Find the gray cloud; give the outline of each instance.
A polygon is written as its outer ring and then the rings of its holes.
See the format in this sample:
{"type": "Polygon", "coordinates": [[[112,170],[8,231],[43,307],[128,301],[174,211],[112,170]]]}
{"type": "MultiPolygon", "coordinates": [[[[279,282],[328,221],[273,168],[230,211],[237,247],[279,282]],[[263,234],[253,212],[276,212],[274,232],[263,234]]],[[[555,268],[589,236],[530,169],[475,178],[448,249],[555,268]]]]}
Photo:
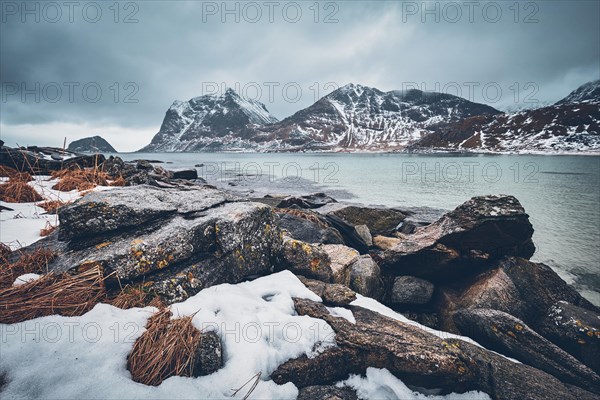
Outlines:
{"type": "Polygon", "coordinates": [[[45,2],[29,2],[31,8],[38,3],[40,22],[34,22],[34,15],[26,15],[27,22],[21,22],[22,8],[15,11],[5,5],[11,3],[21,8],[22,2],[2,2],[2,21],[0,25],[0,77],[3,95],[0,114],[1,138],[8,143],[60,145],[66,135],[69,141],[94,134],[102,134],[120,150],[134,150],[146,144],[158,129],[166,110],[174,99],[184,100],[203,94],[211,83],[238,88],[250,97],[257,97],[256,87],[261,90],[260,99],[274,115],[281,119],[310,104],[335,86],[353,82],[391,91],[415,83],[427,90],[446,90],[500,108],[512,105],[517,87],[521,103],[526,95],[543,102],[558,100],[580,84],[600,77],[600,7],[597,1],[521,2],[516,16],[513,2],[476,2],[472,22],[464,2],[321,2],[316,23],[313,2],[295,3],[282,2],[274,9],[273,22],[269,21],[268,8],[263,1],[256,2],[263,15],[256,23],[247,22],[255,17],[255,7],[233,2],[226,3],[229,10],[239,6],[240,23],[235,23],[233,14],[220,15],[223,2],[165,2],[157,1],[120,3],[119,22],[115,24],[112,3],[80,2],[69,22],[66,7],[58,2],[63,14],[59,22],[49,22],[54,16],[51,9],[44,10],[45,2]],[[37,82],[40,86],[40,102],[32,95],[11,94],[15,84],[34,89],[37,82]],[[99,4],[103,16],[95,23],[86,22],[82,14],[83,7],[93,17],[93,6],[99,4]],[[295,4],[301,5],[302,17],[293,24],[295,4]],[[122,19],[135,10],[136,23],[124,23],[122,19]],[[103,96],[96,102],[91,102],[99,86],[103,96]],[[62,96],[54,102],[56,85],[62,88],[62,96]],[[68,85],[75,85],[72,102],[69,98],[68,85]],[[338,22],[324,23],[325,17],[331,14],[338,22]],[[217,15],[202,13],[217,6],[217,15]],[[494,87],[502,89],[502,96],[496,99],[494,87]],[[294,87],[302,88],[302,95],[297,99],[294,87]],[[524,23],[531,13],[536,22],[524,23]],[[498,8],[503,14],[493,23],[498,8]],[[82,90],[87,83],[88,89],[88,100],[82,90]],[[269,87],[274,84],[273,97],[269,96],[269,87]],[[488,97],[482,90],[487,83],[488,97]],[[457,8],[463,14],[457,19],[457,8]]]}

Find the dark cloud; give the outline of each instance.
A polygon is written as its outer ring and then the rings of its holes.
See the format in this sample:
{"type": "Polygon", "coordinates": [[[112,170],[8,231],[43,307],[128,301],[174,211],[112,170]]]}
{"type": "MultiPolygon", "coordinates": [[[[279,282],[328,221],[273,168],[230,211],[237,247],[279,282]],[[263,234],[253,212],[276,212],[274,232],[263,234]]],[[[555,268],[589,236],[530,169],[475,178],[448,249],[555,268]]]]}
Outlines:
{"type": "Polygon", "coordinates": [[[34,22],[35,15],[26,15],[26,23],[22,23],[22,2],[3,1],[0,28],[0,77],[3,94],[0,116],[2,139],[8,142],[55,144],[65,136],[69,139],[101,133],[119,149],[133,150],[147,143],[157,130],[166,110],[174,99],[185,100],[205,93],[212,83],[240,88],[247,96],[260,98],[279,119],[307,106],[337,85],[353,82],[390,90],[417,84],[428,90],[444,90],[501,108],[512,106],[517,88],[521,103],[526,95],[542,102],[556,101],[578,85],[600,77],[600,10],[598,1],[576,1],[520,2],[517,15],[513,2],[474,2],[472,20],[465,2],[434,2],[356,1],[320,3],[318,16],[313,2],[277,3],[270,22],[269,9],[264,2],[226,3],[230,10],[238,6],[240,22],[235,22],[235,13],[221,15],[223,2],[122,2],[116,24],[113,2],[79,2],[69,22],[67,7],[61,5],[62,17],[56,24],[49,21],[55,16],[48,2],[28,2],[31,10],[38,3],[40,22],[34,22]],[[16,85],[36,90],[35,83],[41,85],[39,103],[34,95],[9,95],[16,85]],[[99,4],[103,14],[97,23],[89,22],[83,17],[94,18],[94,5],[99,4]],[[295,4],[300,4],[302,15],[296,23],[295,4]],[[139,21],[134,23],[122,22],[128,16],[139,21]],[[102,97],[95,101],[97,87],[102,90],[102,97]],[[502,89],[502,96],[496,100],[495,89],[502,89]],[[57,99],[56,85],[62,88],[61,96],[57,99]],[[262,16],[258,19],[255,5],[259,6],[262,16]],[[297,99],[296,88],[301,87],[302,95],[297,99]],[[16,15],[9,4],[17,5],[16,15]],[[74,89],[70,100],[69,85],[74,89]],[[216,9],[215,15],[205,13],[216,9]]]}

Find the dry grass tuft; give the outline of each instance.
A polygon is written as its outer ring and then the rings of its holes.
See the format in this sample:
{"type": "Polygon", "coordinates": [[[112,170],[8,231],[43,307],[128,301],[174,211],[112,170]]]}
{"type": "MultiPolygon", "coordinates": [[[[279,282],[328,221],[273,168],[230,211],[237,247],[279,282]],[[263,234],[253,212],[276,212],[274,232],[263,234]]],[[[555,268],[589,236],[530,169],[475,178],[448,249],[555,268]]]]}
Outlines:
{"type": "Polygon", "coordinates": [[[0,166],[0,177],[9,177],[9,178],[17,174],[18,174],[18,171],[16,169],[9,167],[1,165],[0,166]]]}
{"type": "Polygon", "coordinates": [[[174,375],[190,377],[194,375],[195,355],[201,340],[201,332],[192,325],[192,316],[179,319],[171,320],[171,313],[168,309],[164,308],[148,320],[145,333],[137,339],[128,358],[128,368],[134,381],[148,385],[157,386],[164,380],[174,375]]]}
{"type": "Polygon", "coordinates": [[[24,203],[41,201],[43,198],[38,192],[25,181],[11,178],[8,182],[0,185],[0,200],[11,203],[24,203]]]}
{"type": "Polygon", "coordinates": [[[117,187],[127,186],[127,181],[121,176],[119,176],[119,177],[110,182],[110,186],[117,187]]]}
{"type": "Polygon", "coordinates": [[[66,205],[70,203],[71,202],[64,202],[60,200],[48,200],[40,204],[37,204],[37,206],[42,208],[48,213],[52,214],[56,214],[59,208],[66,205]]]}
{"type": "Polygon", "coordinates": [[[119,308],[124,309],[139,307],[153,306],[160,309],[165,307],[160,298],[155,295],[142,285],[131,286],[133,285],[127,285],[113,298],[108,300],[107,303],[119,308]]]}
{"type": "Polygon", "coordinates": [[[37,280],[19,286],[0,289],[0,323],[16,323],[44,316],[57,314],[65,316],[78,316],[87,312],[105,296],[105,291],[101,267],[96,267],[76,275],[50,273],[37,280]]]}
{"type": "Polygon", "coordinates": [[[12,252],[6,252],[7,249],[10,250],[6,245],[4,248],[0,248],[0,288],[3,287],[11,286],[15,279],[21,275],[28,273],[34,273],[43,274],[48,271],[48,265],[56,256],[55,252],[45,249],[37,249],[33,252],[27,253],[19,251],[20,255],[16,262],[10,263],[8,259],[12,252]]]}
{"type": "Polygon", "coordinates": [[[84,191],[92,189],[99,185],[104,186],[108,186],[108,174],[99,170],[98,168],[91,168],[87,169],[65,169],[53,172],[51,177],[60,181],[51,188],[61,191],[71,191],[73,190],[84,191]]]}
{"type": "Polygon", "coordinates": [[[57,228],[56,226],[52,225],[48,222],[46,223],[46,227],[40,230],[40,236],[44,237],[47,236],[56,230],[57,228]]]}

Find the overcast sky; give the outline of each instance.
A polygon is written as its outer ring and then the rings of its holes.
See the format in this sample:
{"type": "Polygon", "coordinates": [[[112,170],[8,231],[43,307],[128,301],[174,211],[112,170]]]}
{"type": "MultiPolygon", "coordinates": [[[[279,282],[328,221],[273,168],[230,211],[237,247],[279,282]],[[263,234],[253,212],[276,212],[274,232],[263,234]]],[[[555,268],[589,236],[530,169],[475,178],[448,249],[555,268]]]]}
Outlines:
{"type": "Polygon", "coordinates": [[[207,2],[167,1],[113,2],[27,2],[2,1],[0,28],[0,78],[2,86],[0,117],[1,139],[8,144],[62,146],[62,142],[99,134],[121,151],[133,151],[147,144],[159,128],[166,111],[174,100],[187,100],[230,85],[246,96],[260,100],[277,118],[285,118],[336,88],[350,82],[375,87],[385,91],[419,86],[426,90],[444,91],[503,109],[528,101],[555,102],[585,82],[600,78],[600,9],[598,1],[561,1],[511,2],[421,2],[375,1],[313,2],[227,2],[207,2]]]}

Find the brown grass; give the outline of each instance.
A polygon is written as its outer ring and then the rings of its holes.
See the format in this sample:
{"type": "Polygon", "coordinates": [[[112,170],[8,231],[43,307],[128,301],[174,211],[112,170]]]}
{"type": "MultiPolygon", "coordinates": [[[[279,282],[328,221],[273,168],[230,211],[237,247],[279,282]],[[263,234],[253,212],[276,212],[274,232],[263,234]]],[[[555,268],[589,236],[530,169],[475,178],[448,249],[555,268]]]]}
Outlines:
{"type": "Polygon", "coordinates": [[[78,316],[87,312],[105,296],[105,291],[101,267],[94,267],[76,275],[50,273],[37,280],[15,287],[0,289],[0,323],[16,323],[44,316],[57,314],[65,316],[78,316]]]}
{"type": "Polygon", "coordinates": [[[56,226],[52,225],[48,222],[46,223],[46,227],[40,230],[40,236],[44,237],[47,236],[56,230],[57,228],[56,226]]]}
{"type": "Polygon", "coordinates": [[[10,286],[18,276],[28,273],[34,273],[43,274],[48,271],[48,265],[56,256],[55,252],[45,249],[37,249],[33,252],[27,253],[18,250],[19,258],[10,264],[8,258],[12,253],[7,253],[6,250],[10,250],[6,245],[4,248],[0,248],[0,288],[10,286]]]}
{"type": "Polygon", "coordinates": [[[127,185],[127,181],[121,176],[119,176],[119,177],[110,182],[110,186],[119,187],[125,186],[127,185]]]}
{"type": "Polygon", "coordinates": [[[24,203],[41,201],[43,198],[34,188],[27,184],[27,182],[11,178],[8,182],[0,185],[0,200],[11,203],[24,203]]]}
{"type": "Polygon", "coordinates": [[[165,307],[161,299],[142,285],[130,286],[132,285],[127,285],[114,297],[108,300],[107,303],[122,309],[127,309],[137,307],[153,306],[161,309],[165,307]]]}
{"type": "Polygon", "coordinates": [[[196,351],[201,341],[201,332],[192,325],[192,316],[179,319],[171,320],[171,312],[165,307],[149,319],[146,327],[146,331],[141,337],[137,339],[128,358],[128,368],[134,381],[148,385],[157,386],[164,380],[174,375],[191,377],[194,373],[196,351]]]}
{"type": "Polygon", "coordinates": [[[108,186],[108,174],[96,168],[91,168],[87,169],[65,169],[53,172],[51,177],[60,181],[51,188],[61,191],[71,191],[73,190],[84,191],[92,189],[99,185],[104,186],[108,186]]]}
{"type": "Polygon", "coordinates": [[[16,169],[9,167],[1,165],[0,166],[0,177],[9,177],[9,178],[17,174],[18,172],[16,169]]]}
{"type": "Polygon", "coordinates": [[[48,200],[40,204],[37,204],[37,206],[42,208],[48,213],[53,214],[57,213],[58,209],[61,207],[66,205],[70,203],[71,202],[64,202],[60,200],[48,200]]]}

